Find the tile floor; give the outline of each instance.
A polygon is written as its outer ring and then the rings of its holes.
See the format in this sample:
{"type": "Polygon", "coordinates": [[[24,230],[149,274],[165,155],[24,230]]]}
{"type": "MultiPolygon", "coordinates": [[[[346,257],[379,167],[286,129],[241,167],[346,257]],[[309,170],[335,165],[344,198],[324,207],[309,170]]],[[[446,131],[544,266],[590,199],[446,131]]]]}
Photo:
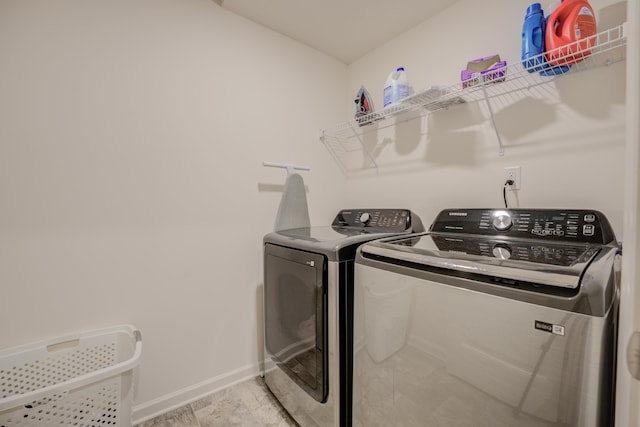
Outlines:
{"type": "Polygon", "coordinates": [[[262,378],[258,377],[243,382],[206,397],[136,426],[137,427],[219,427],[297,427],[298,425],[286,412],[266,387],[262,378]]]}

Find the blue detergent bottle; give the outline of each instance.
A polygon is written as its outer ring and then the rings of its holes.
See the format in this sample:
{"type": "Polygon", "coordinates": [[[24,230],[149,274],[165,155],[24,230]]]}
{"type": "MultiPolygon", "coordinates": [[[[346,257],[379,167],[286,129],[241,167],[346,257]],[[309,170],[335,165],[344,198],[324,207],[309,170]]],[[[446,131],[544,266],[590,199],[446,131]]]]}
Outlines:
{"type": "Polygon", "coordinates": [[[540,3],[533,3],[527,9],[524,21],[522,35],[522,54],[521,58],[523,67],[530,73],[537,72],[544,76],[551,76],[563,74],[570,70],[571,66],[562,66],[550,67],[547,62],[545,56],[545,35],[547,19],[545,17],[540,3]]]}
{"type": "Polygon", "coordinates": [[[546,60],[544,54],[544,47],[546,20],[540,3],[533,3],[527,8],[522,33],[522,54],[521,58],[523,67],[530,73],[543,70],[546,60]]]}

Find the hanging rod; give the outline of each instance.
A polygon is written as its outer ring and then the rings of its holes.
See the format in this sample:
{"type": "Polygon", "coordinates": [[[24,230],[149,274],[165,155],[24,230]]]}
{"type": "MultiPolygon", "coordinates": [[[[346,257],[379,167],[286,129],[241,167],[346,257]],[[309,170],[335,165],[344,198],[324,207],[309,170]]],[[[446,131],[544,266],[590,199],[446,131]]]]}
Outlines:
{"type": "Polygon", "coordinates": [[[312,169],[308,166],[291,164],[287,163],[269,162],[263,161],[263,166],[268,167],[270,167],[283,168],[287,170],[288,175],[291,175],[296,170],[300,170],[309,171],[312,169]]]}

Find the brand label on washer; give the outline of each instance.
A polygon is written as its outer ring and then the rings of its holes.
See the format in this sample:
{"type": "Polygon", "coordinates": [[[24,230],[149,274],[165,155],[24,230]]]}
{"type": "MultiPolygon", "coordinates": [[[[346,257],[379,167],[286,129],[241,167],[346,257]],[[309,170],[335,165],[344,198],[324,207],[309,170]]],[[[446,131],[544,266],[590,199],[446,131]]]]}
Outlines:
{"type": "Polygon", "coordinates": [[[537,320],[535,322],[535,329],[550,333],[557,335],[564,336],[565,334],[565,330],[564,326],[558,325],[556,325],[549,323],[537,320]]]}

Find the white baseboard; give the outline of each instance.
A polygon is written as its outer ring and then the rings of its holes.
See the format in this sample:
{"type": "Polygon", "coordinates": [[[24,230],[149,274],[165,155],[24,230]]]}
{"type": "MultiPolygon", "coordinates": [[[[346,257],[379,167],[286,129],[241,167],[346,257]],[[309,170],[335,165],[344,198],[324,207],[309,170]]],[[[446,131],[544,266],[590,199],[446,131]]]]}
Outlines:
{"type": "Polygon", "coordinates": [[[136,425],[197,400],[238,383],[257,376],[261,373],[260,364],[255,364],[215,377],[160,397],[148,402],[143,403],[133,406],[132,411],[132,425],[136,425]]]}

